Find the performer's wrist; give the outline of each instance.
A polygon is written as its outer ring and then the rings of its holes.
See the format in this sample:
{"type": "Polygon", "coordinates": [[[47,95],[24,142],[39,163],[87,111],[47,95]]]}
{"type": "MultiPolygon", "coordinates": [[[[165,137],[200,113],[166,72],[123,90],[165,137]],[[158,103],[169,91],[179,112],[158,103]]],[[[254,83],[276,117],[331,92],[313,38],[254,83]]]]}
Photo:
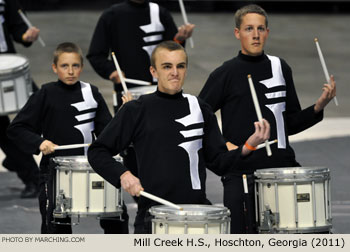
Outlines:
{"type": "Polygon", "coordinates": [[[183,41],[176,39],[178,38],[174,37],[173,40],[174,41],[177,43],[181,44],[185,41],[181,40],[183,41]]]}
{"type": "Polygon", "coordinates": [[[257,149],[257,148],[249,144],[248,144],[247,140],[244,145],[246,148],[252,151],[258,150],[257,149]]]}
{"type": "Polygon", "coordinates": [[[120,181],[121,180],[126,176],[131,174],[132,173],[128,170],[129,171],[125,171],[120,177],[120,181]]]}

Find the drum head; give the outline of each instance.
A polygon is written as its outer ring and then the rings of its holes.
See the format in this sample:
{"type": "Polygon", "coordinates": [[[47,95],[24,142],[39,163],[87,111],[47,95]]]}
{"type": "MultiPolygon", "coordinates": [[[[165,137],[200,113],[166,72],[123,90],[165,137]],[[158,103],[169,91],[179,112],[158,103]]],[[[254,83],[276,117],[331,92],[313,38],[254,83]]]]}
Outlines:
{"type": "Polygon", "coordinates": [[[62,169],[67,168],[65,169],[82,170],[92,170],[92,169],[89,164],[86,156],[57,156],[59,157],[55,157],[52,159],[57,165],[58,163],[59,168],[62,169]]]}
{"type": "Polygon", "coordinates": [[[28,59],[24,56],[17,54],[0,54],[0,74],[6,74],[15,72],[23,69],[29,65],[29,63],[28,59]]]}
{"type": "Polygon", "coordinates": [[[184,205],[178,205],[184,209],[180,210],[167,206],[163,205],[157,206],[153,206],[149,211],[150,213],[158,218],[174,219],[189,218],[198,220],[203,219],[214,219],[221,218],[225,216],[229,216],[229,210],[225,207],[221,206],[205,205],[190,205],[182,204],[184,205]]]}
{"type": "Polygon", "coordinates": [[[284,178],[282,179],[289,178],[309,178],[322,177],[329,176],[329,169],[324,167],[282,167],[280,168],[259,169],[254,173],[257,178],[262,179],[277,179],[284,178]]]}
{"type": "MultiPolygon", "coordinates": [[[[87,157],[88,156],[58,156],[51,159],[58,165],[57,169],[64,170],[89,170],[93,171],[93,170],[88,162],[87,157]]],[[[113,158],[117,161],[123,163],[123,158],[118,155],[113,158]]]]}

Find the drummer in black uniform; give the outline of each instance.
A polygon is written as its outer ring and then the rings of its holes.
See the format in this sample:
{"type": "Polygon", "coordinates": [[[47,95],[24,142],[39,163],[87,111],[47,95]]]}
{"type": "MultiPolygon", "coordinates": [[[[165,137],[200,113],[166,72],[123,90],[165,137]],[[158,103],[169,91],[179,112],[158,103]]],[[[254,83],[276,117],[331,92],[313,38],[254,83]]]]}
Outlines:
{"type": "MultiPolygon", "coordinates": [[[[0,115],[0,147],[6,156],[2,164],[7,169],[15,172],[25,185],[25,187],[20,196],[22,198],[33,198],[37,197],[38,189],[39,169],[32,155],[19,150],[12,141],[9,140],[6,134],[6,130],[10,123],[10,118],[6,115],[0,115]]],[[[12,39],[26,47],[28,47],[39,37],[39,30],[35,27],[28,28],[18,13],[20,7],[17,0],[0,0],[0,54],[7,53],[16,53],[12,39]]]]}
{"type": "MultiPolygon", "coordinates": [[[[116,115],[93,144],[89,147],[88,159],[93,169],[113,185],[117,187],[121,186],[132,195],[139,195],[141,189],[157,196],[178,204],[209,204],[205,192],[206,167],[220,175],[235,167],[235,163],[242,159],[252,151],[241,145],[237,151],[228,151],[219,129],[216,118],[209,106],[194,96],[182,93],[182,89],[187,71],[187,54],[181,45],[172,41],[166,41],[159,44],[152,53],[150,70],[152,75],[158,79],[158,90],[154,93],[142,96],[137,100],[131,101],[123,105],[116,115]],[[112,156],[117,154],[130,144],[134,144],[137,160],[139,164],[137,177],[121,163],[115,161],[112,156]]],[[[138,199],[138,210],[135,222],[135,233],[150,233],[150,217],[147,210],[157,203],[142,197],[138,199]]],[[[257,145],[269,138],[269,124],[265,119],[263,123],[255,122],[255,131],[246,141],[251,145],[257,145]]]]}
{"type": "MultiPolygon", "coordinates": [[[[97,87],[85,82],[79,80],[83,67],[83,57],[80,48],[76,45],[66,41],[65,43],[59,44],[54,53],[52,68],[58,77],[57,81],[44,84],[39,91],[32,95],[24,107],[17,115],[11,124],[8,130],[8,136],[12,140],[28,154],[39,154],[41,151],[43,155],[40,165],[40,193],[39,197],[40,211],[42,219],[41,233],[72,233],[71,221],[70,217],[58,219],[61,224],[53,224],[53,213],[54,205],[53,192],[54,164],[49,160],[55,156],[76,156],[86,154],[87,147],[67,150],[54,151],[57,145],[67,145],[74,144],[91,143],[96,135],[98,136],[111,119],[111,115],[104,100],[97,87]]],[[[118,226],[114,226],[116,220],[112,218],[105,222],[104,229],[105,233],[120,233],[118,226]]]]}
{"type": "MultiPolygon", "coordinates": [[[[238,146],[245,143],[245,139],[254,131],[252,124],[257,118],[246,75],[251,74],[259,101],[262,114],[271,124],[271,140],[277,139],[278,143],[271,146],[272,156],[267,156],[265,150],[257,150],[253,152],[249,159],[243,160],[236,165],[240,168],[225,174],[222,178],[224,189],[224,205],[231,210],[231,233],[246,233],[246,224],[244,220],[243,200],[244,196],[242,178],[242,174],[248,174],[248,180],[250,195],[250,205],[254,207],[254,185],[253,174],[256,169],[279,167],[290,167],[301,166],[295,159],[295,154],[288,140],[288,136],[302,131],[314,125],[323,119],[323,109],[333,98],[336,92],[335,83],[332,75],[329,84],[324,84],[322,92],[316,103],[304,109],[301,108],[294,85],[291,68],[283,59],[265,54],[264,49],[269,33],[267,14],[259,5],[247,5],[238,10],[235,15],[236,26],[234,31],[235,37],[241,42],[241,50],[236,57],[227,61],[211,73],[199,96],[203,99],[216,111],[221,109],[223,133],[229,149],[234,149],[238,146]]],[[[251,219],[255,219],[255,210],[251,209],[251,219]]],[[[256,146],[249,146],[253,151],[256,146]]],[[[248,230],[254,230],[253,226],[248,230]]]]}

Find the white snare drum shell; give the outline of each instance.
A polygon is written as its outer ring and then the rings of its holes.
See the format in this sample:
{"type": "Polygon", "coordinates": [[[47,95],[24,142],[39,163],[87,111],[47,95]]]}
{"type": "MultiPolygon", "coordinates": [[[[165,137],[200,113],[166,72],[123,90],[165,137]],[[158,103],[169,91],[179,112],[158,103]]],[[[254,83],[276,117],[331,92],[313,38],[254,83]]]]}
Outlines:
{"type": "Polygon", "coordinates": [[[17,112],[24,106],[32,92],[32,88],[30,75],[29,68],[29,62],[27,58],[21,55],[17,54],[0,54],[0,115],[6,115],[12,113],[17,112]]]}
{"type": "MultiPolygon", "coordinates": [[[[82,216],[86,215],[111,216],[116,216],[121,214],[122,210],[122,199],[121,190],[117,189],[92,170],[85,156],[73,156],[69,157],[54,157],[54,162],[58,164],[56,176],[56,198],[60,192],[64,194],[66,198],[71,199],[71,207],[65,210],[68,215],[78,215],[82,216]]],[[[121,157],[115,158],[121,160],[121,157]]]]}
{"type": "Polygon", "coordinates": [[[285,168],[263,169],[255,172],[258,195],[258,203],[257,210],[259,213],[260,225],[262,225],[264,218],[264,211],[269,208],[274,216],[278,218],[273,228],[280,231],[287,230],[302,232],[310,232],[317,229],[322,230],[323,228],[328,229],[331,227],[331,221],[329,181],[329,169],[325,168],[301,167],[295,167],[293,168],[285,168]]]}

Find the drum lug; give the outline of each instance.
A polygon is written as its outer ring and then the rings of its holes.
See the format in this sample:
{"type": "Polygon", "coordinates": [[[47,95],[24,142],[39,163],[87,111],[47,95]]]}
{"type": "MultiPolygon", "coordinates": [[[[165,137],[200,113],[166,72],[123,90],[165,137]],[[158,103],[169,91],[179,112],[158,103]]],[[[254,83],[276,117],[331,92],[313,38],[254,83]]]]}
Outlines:
{"type": "Polygon", "coordinates": [[[274,228],[279,221],[279,213],[273,213],[269,207],[266,207],[266,209],[263,213],[263,219],[261,227],[259,229],[264,232],[272,233],[274,232],[274,228]]]}
{"type": "Polygon", "coordinates": [[[56,196],[56,207],[53,213],[54,217],[57,218],[66,218],[67,216],[67,209],[70,209],[72,204],[72,199],[70,198],[65,197],[64,191],[62,190],[60,190],[59,195],[56,196]]]}

